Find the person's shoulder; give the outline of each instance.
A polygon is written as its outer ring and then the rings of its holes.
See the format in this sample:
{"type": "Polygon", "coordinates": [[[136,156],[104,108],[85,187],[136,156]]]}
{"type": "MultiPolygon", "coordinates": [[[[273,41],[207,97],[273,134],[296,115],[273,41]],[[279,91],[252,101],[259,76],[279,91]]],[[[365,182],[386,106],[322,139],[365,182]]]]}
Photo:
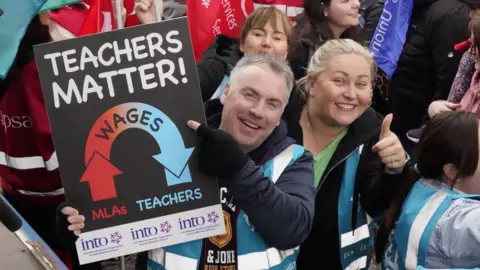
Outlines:
{"type": "Polygon", "coordinates": [[[480,218],[480,201],[478,200],[467,198],[455,199],[436,224],[435,228],[430,240],[431,246],[433,249],[444,254],[446,258],[455,259],[463,258],[466,256],[473,256],[480,259],[480,250],[477,248],[480,243],[480,229],[478,225],[480,218]]]}
{"type": "Polygon", "coordinates": [[[430,19],[438,19],[445,18],[445,16],[460,15],[464,15],[468,16],[472,8],[467,2],[459,0],[436,0],[431,3],[428,9],[429,12],[427,13],[430,19]]]}

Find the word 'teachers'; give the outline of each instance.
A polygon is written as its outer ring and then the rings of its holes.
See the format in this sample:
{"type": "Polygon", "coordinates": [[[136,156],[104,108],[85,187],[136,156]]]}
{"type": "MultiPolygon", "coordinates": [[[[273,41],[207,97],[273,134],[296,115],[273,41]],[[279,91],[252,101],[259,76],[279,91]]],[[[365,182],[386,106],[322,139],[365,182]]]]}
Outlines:
{"type": "Polygon", "coordinates": [[[130,94],[134,93],[133,79],[139,79],[143,90],[149,90],[159,87],[165,87],[168,81],[176,85],[180,82],[187,84],[188,80],[185,76],[185,65],[182,57],[178,57],[175,61],[164,58],[155,62],[150,62],[139,66],[129,65],[131,61],[149,58],[155,59],[156,56],[164,56],[168,54],[177,54],[181,52],[183,47],[182,42],[178,39],[179,31],[171,30],[164,37],[158,33],[153,33],[124,40],[123,45],[116,41],[103,43],[96,51],[84,46],[78,51],[74,49],[46,54],[43,59],[50,60],[54,75],[58,77],[61,75],[69,77],[68,82],[62,85],[57,81],[52,81],[52,92],[54,96],[54,108],[59,108],[62,103],[69,104],[73,101],[79,103],[86,103],[91,93],[99,99],[104,99],[106,89],[110,98],[115,96],[115,85],[126,85],[130,94]],[[92,75],[88,74],[81,76],[73,74],[80,71],[89,70],[94,71],[101,66],[109,67],[115,65],[122,67],[92,75]],[[177,66],[179,71],[180,79],[174,76],[177,66]]]}

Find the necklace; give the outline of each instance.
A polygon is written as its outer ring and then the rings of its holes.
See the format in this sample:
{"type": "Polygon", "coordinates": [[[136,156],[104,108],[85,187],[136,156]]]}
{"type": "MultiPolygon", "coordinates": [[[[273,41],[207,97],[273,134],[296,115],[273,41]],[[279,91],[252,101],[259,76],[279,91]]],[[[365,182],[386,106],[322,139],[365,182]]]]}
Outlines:
{"type": "MultiPolygon", "coordinates": [[[[311,138],[315,148],[315,151],[313,155],[315,157],[319,152],[320,147],[318,147],[316,140],[314,136],[314,133],[312,125],[311,126],[310,116],[308,112],[308,107],[306,104],[305,109],[306,117],[307,121],[307,125],[309,129],[311,138]]],[[[336,137],[335,135],[334,137],[330,138],[329,143],[326,145],[328,146],[336,137]]]]}

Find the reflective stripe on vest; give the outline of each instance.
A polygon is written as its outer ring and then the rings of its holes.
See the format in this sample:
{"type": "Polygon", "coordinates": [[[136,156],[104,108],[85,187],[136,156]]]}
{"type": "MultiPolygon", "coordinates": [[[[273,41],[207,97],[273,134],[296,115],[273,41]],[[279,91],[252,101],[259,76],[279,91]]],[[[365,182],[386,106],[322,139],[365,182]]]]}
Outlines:
{"type": "Polygon", "coordinates": [[[44,161],[42,156],[18,157],[12,157],[3,152],[0,151],[0,164],[14,169],[23,170],[33,169],[44,168],[49,171],[52,171],[58,168],[58,162],[56,152],[54,152],[48,161],[44,161]]]}
{"type": "MultiPolygon", "coordinates": [[[[427,270],[424,266],[426,263],[427,251],[429,247],[429,241],[436,225],[441,217],[450,206],[453,200],[459,198],[479,198],[479,196],[475,196],[463,194],[455,194],[450,190],[442,188],[438,190],[427,186],[420,182],[416,182],[412,188],[402,207],[402,212],[394,230],[390,236],[389,243],[385,252],[384,269],[427,270]]],[[[466,269],[453,269],[442,269],[445,270],[468,270],[466,269]]]]}
{"type": "MultiPolygon", "coordinates": [[[[292,270],[296,269],[295,264],[296,258],[298,254],[299,246],[293,249],[282,251],[272,247],[268,247],[261,237],[249,223],[247,215],[241,210],[237,223],[237,242],[238,264],[238,270],[283,270],[287,269],[292,270]],[[256,249],[259,251],[248,251],[252,249],[256,249]],[[251,247],[252,243],[255,247],[251,247]]],[[[149,251],[148,270],[174,270],[197,269],[203,243],[201,239],[176,245],[149,251]]],[[[302,156],[304,152],[304,147],[297,145],[290,145],[286,149],[263,165],[261,168],[265,176],[275,183],[287,166],[291,165],[302,156]]]]}
{"type": "Polygon", "coordinates": [[[211,96],[210,100],[219,99],[222,95],[226,87],[228,82],[229,82],[229,78],[226,74],[218,87],[217,88],[213,95],[211,96]]]}
{"type": "Polygon", "coordinates": [[[413,222],[412,225],[413,230],[410,231],[408,238],[408,246],[405,259],[405,267],[408,269],[416,269],[418,264],[418,253],[420,242],[422,235],[426,228],[428,223],[437,209],[447,196],[447,192],[440,190],[432,196],[423,207],[413,222]]]}
{"type": "Polygon", "coordinates": [[[373,219],[369,217],[361,207],[360,202],[358,205],[358,214],[355,223],[355,228],[352,232],[352,213],[355,181],[357,169],[362,151],[364,146],[360,145],[357,149],[349,155],[345,162],[346,163],[338,203],[338,221],[340,244],[340,260],[344,270],[351,270],[366,269],[371,255],[373,237],[370,231],[373,224],[373,219]]]}

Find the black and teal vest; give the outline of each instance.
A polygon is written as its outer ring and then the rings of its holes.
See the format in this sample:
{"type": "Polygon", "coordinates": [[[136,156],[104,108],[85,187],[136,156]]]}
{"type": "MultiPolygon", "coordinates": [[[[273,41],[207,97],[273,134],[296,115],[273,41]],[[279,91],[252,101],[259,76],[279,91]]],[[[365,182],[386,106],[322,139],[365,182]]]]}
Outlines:
{"type": "MultiPolygon", "coordinates": [[[[298,247],[287,250],[279,250],[268,245],[261,236],[249,222],[247,214],[241,209],[236,223],[237,237],[237,257],[238,270],[296,270],[296,260],[299,249],[298,247]]],[[[203,245],[203,239],[193,241],[149,251],[148,270],[193,270],[198,269],[203,245]]],[[[291,165],[303,155],[305,150],[302,146],[293,144],[260,167],[265,176],[275,183],[279,178],[286,167],[291,165]]]]}

